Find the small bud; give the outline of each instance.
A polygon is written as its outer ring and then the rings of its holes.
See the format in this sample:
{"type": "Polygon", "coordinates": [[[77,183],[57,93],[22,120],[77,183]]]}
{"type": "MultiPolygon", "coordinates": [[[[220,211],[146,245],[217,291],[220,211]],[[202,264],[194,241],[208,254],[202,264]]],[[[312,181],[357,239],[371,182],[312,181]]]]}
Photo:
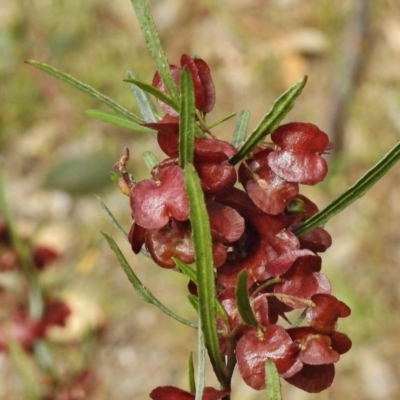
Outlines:
{"type": "Polygon", "coordinates": [[[289,201],[288,202],[286,206],[288,214],[294,215],[299,214],[303,214],[305,211],[305,206],[304,202],[300,199],[296,198],[289,201]]]}
{"type": "Polygon", "coordinates": [[[120,190],[124,195],[129,196],[130,196],[131,189],[129,185],[124,179],[123,177],[120,177],[118,181],[118,186],[120,190]]]}

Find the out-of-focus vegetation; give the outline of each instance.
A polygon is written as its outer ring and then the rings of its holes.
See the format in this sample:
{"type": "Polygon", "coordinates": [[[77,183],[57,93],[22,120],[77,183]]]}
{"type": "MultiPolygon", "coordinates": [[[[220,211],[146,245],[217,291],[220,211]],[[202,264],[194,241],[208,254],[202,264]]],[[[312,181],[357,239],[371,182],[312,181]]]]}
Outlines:
{"type": "MultiPolygon", "coordinates": [[[[140,178],[147,173],[140,159],[142,151],[155,149],[153,136],[129,131],[89,119],[84,110],[103,107],[97,102],[23,63],[27,59],[36,59],[69,73],[135,111],[136,107],[127,83],[122,82],[127,70],[132,70],[142,79],[151,80],[153,71],[129,0],[101,1],[0,0],[0,157],[7,174],[9,197],[21,232],[35,236],[37,241],[53,244],[64,254],[63,266],[49,274],[47,284],[58,285],[60,292],[99,305],[106,317],[106,326],[96,346],[83,341],[85,333],[71,341],[68,350],[60,346],[59,359],[65,362],[83,346],[90,349],[100,384],[96,399],[145,399],[154,385],[171,384],[186,386],[186,357],[196,346],[190,329],[171,321],[136,297],[99,233],[102,229],[114,234],[145,283],[172,308],[191,319],[193,314],[185,299],[186,281],[173,272],[160,270],[144,258],[131,255],[128,247],[106,218],[92,192],[99,193],[128,230],[131,222],[128,201],[115,187],[107,188],[107,168],[90,167],[95,159],[112,167],[112,160],[117,161],[126,145],[131,149],[131,169],[140,178]],[[56,174],[57,164],[77,158],[89,163],[73,173],[82,188],[71,192],[57,175],[50,189],[43,184],[56,174]],[[90,174],[93,187],[84,179],[90,174]]],[[[182,53],[197,54],[209,62],[217,89],[217,105],[210,117],[216,120],[231,112],[247,108],[252,112],[250,124],[254,126],[279,94],[303,75],[309,75],[308,85],[287,120],[311,121],[327,131],[340,149],[332,154],[330,178],[321,187],[304,189],[322,207],[351,184],[400,139],[400,5],[395,1],[354,0],[350,2],[291,0],[155,0],[150,3],[170,62],[177,63],[182,53]]],[[[312,395],[284,386],[285,399],[384,399],[400,397],[400,317],[398,311],[400,302],[399,165],[368,194],[326,226],[333,236],[333,245],[324,256],[325,272],[331,278],[334,292],[353,308],[353,316],[340,323],[340,329],[354,339],[354,347],[339,364],[334,385],[325,393],[312,395]]],[[[21,399],[19,379],[9,358],[0,353],[0,399],[21,399]]],[[[261,399],[261,395],[244,387],[238,380],[235,398],[261,399]]],[[[231,137],[235,120],[214,131],[225,138],[231,137]]]]}

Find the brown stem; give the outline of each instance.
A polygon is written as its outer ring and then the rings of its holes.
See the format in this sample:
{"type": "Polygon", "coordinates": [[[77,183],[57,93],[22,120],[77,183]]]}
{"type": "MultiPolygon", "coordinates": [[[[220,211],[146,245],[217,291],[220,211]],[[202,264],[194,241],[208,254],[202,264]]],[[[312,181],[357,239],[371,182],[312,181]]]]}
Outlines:
{"type": "Polygon", "coordinates": [[[118,169],[120,172],[122,176],[122,178],[126,185],[130,188],[134,186],[135,182],[131,174],[130,175],[127,169],[127,165],[129,160],[130,155],[129,150],[126,146],[125,151],[125,153],[115,165],[114,168],[118,169]]]}

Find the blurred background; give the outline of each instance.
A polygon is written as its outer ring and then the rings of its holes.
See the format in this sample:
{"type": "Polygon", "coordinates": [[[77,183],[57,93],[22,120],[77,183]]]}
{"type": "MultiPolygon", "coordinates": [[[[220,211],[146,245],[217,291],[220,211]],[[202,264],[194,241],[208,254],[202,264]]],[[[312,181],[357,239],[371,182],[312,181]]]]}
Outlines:
{"type": "MultiPolygon", "coordinates": [[[[163,315],[158,309],[141,301],[134,292],[100,233],[105,231],[113,235],[142,281],[171,308],[189,319],[195,318],[186,298],[186,280],[174,272],[161,270],[142,256],[133,255],[122,236],[108,220],[94,194],[100,195],[127,231],[131,222],[129,202],[110,181],[109,172],[127,145],[131,152],[130,169],[138,180],[148,176],[140,155],[147,149],[159,154],[152,135],[136,133],[91,119],[84,113],[89,108],[105,109],[100,103],[24,63],[28,58],[44,62],[72,75],[137,113],[136,105],[127,83],[123,82],[127,70],[133,70],[141,80],[150,81],[154,71],[138,26],[130,1],[0,0],[0,162],[6,173],[8,197],[19,233],[35,241],[55,247],[64,256],[42,279],[71,304],[77,317],[51,344],[60,373],[86,365],[96,376],[96,389],[91,399],[146,399],[154,386],[171,384],[187,388],[186,358],[197,347],[194,332],[163,315]]],[[[312,121],[329,134],[336,147],[329,157],[330,173],[325,183],[302,189],[322,208],[352,184],[400,140],[400,3],[395,0],[352,0],[342,2],[295,0],[154,0],[149,2],[169,60],[177,64],[182,53],[201,56],[210,65],[217,93],[217,103],[208,120],[216,120],[232,112],[247,108],[251,111],[250,130],[269,109],[274,99],[305,74],[309,83],[285,121],[312,121]]],[[[400,399],[400,201],[400,166],[396,166],[368,194],[327,224],[334,245],[323,256],[323,271],[331,280],[334,294],[351,306],[353,314],[339,323],[339,330],[353,338],[353,349],[340,360],[332,388],[320,394],[310,395],[283,383],[284,398],[294,400],[355,399],[359,400],[400,399]]],[[[24,399],[21,380],[10,357],[0,352],[0,399],[24,399]]],[[[260,400],[263,395],[246,387],[239,377],[235,380],[233,399],[260,400]]],[[[231,138],[235,123],[233,118],[214,131],[222,138],[231,138]]]]}

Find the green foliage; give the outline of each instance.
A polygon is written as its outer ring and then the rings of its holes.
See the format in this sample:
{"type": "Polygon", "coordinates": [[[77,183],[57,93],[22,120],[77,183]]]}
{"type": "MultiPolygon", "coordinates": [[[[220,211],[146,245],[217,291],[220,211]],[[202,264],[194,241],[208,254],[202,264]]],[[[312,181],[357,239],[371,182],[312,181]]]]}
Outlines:
{"type": "Polygon", "coordinates": [[[250,111],[246,109],[240,112],[233,136],[232,144],[237,148],[239,148],[244,142],[246,138],[247,130],[248,125],[250,117],[250,111]]]}
{"type": "Polygon", "coordinates": [[[197,367],[198,365],[197,378],[197,382],[195,400],[203,400],[203,392],[205,387],[206,365],[206,350],[204,338],[203,334],[203,330],[201,328],[201,318],[199,318],[199,325],[200,329],[198,329],[198,360],[197,367]]]}
{"type": "Polygon", "coordinates": [[[247,324],[251,326],[258,327],[258,322],[255,316],[250,302],[247,285],[248,279],[248,273],[244,270],[239,273],[236,290],[235,291],[236,295],[236,299],[238,310],[241,316],[243,321],[247,324]]]}
{"type": "Polygon", "coordinates": [[[101,93],[87,84],[84,83],[75,78],[70,75],[60,71],[55,68],[44,63],[39,62],[34,60],[29,60],[25,62],[31,65],[40,70],[47,73],[64,82],[84,93],[96,98],[108,106],[116,112],[139,124],[144,121],[138,117],[109,97],[101,93]]]}
{"type": "MultiPolygon", "coordinates": [[[[145,122],[157,122],[158,119],[157,116],[156,108],[150,97],[148,93],[140,88],[137,84],[131,83],[130,86],[132,92],[138,104],[140,111],[141,115],[142,115],[145,122]]],[[[138,82],[133,72],[128,71],[127,76],[127,81],[130,82],[130,80],[135,80],[138,82]]]]}
{"type": "Polygon", "coordinates": [[[166,57],[157,32],[149,6],[147,1],[139,0],[131,0],[141,29],[151,56],[153,61],[160,76],[166,87],[168,92],[173,100],[177,101],[179,96],[178,94],[178,90],[174,81],[170,70],[169,63],[166,57]]]}
{"type": "Polygon", "coordinates": [[[178,321],[188,326],[195,328],[197,327],[197,325],[177,315],[166,307],[150,292],[148,288],[144,286],[132,269],[116,243],[113,238],[106,233],[103,232],[103,235],[107,241],[110,247],[115,254],[118,260],[121,267],[125,273],[128,279],[131,283],[136,292],[141,299],[150,304],[154,305],[166,314],[178,321]]]}
{"type": "Polygon", "coordinates": [[[188,374],[189,388],[190,392],[194,393],[196,390],[196,386],[194,374],[194,370],[193,353],[191,352],[188,359],[188,374]]]}
{"type": "MultiPolygon", "coordinates": [[[[274,103],[270,110],[262,119],[243,144],[236,155],[230,159],[231,165],[235,165],[240,161],[246,157],[253,149],[264,141],[267,135],[271,134],[279,125],[283,119],[292,108],[296,99],[301,93],[307,82],[307,77],[304,77],[281,95],[274,103]]],[[[244,129],[240,126],[239,137],[243,135],[240,131],[244,129]]],[[[246,113],[243,121],[244,125],[247,117],[246,113]]]]}
{"type": "Polygon", "coordinates": [[[192,79],[190,72],[187,68],[183,68],[181,76],[181,90],[182,92],[180,108],[179,143],[179,154],[181,167],[184,168],[187,162],[192,164],[193,160],[195,125],[195,106],[194,89],[192,79]]]}
{"type": "Polygon", "coordinates": [[[107,206],[99,196],[96,196],[102,208],[105,212],[110,221],[111,221],[116,228],[122,235],[126,239],[128,239],[128,235],[126,231],[123,229],[121,225],[115,217],[107,206]]]}
{"type": "Polygon", "coordinates": [[[369,170],[353,185],[344,192],[344,193],[331,203],[324,209],[310,218],[303,224],[294,230],[294,233],[299,236],[303,235],[318,226],[323,226],[325,223],[354,202],[361,197],[389,171],[400,159],[400,143],[399,143],[394,147],[377,163],[369,170]]]}
{"type": "Polygon", "coordinates": [[[125,81],[130,83],[135,86],[141,89],[142,91],[154,96],[156,98],[161,101],[175,110],[179,110],[179,108],[178,103],[168,96],[164,94],[164,93],[148,83],[142,82],[134,78],[129,78],[125,79],[125,81]]]}
{"type": "Polygon", "coordinates": [[[142,158],[146,166],[149,170],[150,172],[159,162],[159,161],[155,155],[155,154],[150,151],[147,151],[142,154],[142,158]]]}
{"type": "Polygon", "coordinates": [[[191,164],[186,164],[184,172],[186,188],[190,204],[190,219],[192,224],[194,245],[195,249],[197,270],[197,277],[199,304],[199,310],[205,345],[218,380],[227,387],[228,383],[224,364],[222,360],[221,355],[217,332],[214,303],[216,296],[214,281],[214,266],[212,254],[212,244],[210,230],[209,220],[199,179],[195,170],[191,164]]]}
{"type": "Polygon", "coordinates": [[[91,117],[99,120],[103,122],[109,123],[120,127],[129,129],[134,131],[146,133],[150,133],[154,134],[156,132],[151,129],[134,122],[131,120],[114,113],[104,111],[100,110],[91,109],[86,111],[86,114],[91,117]]]}
{"type": "Polygon", "coordinates": [[[267,359],[265,366],[266,386],[266,400],[282,400],[281,389],[280,378],[275,363],[271,359],[267,359]]]}
{"type": "Polygon", "coordinates": [[[11,357],[18,372],[22,379],[23,386],[26,400],[42,400],[42,392],[36,370],[35,370],[33,361],[29,356],[23,349],[19,343],[14,339],[10,338],[8,341],[8,344],[11,357]]]}

